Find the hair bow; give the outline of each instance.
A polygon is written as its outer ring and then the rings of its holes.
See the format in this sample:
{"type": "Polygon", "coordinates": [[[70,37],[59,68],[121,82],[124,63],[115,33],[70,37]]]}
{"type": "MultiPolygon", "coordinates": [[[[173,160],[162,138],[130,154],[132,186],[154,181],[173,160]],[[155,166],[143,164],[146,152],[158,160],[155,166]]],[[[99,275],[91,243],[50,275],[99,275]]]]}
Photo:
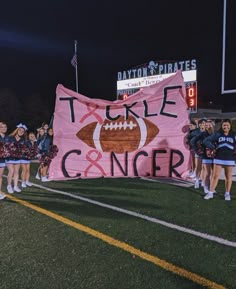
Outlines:
{"type": "Polygon", "coordinates": [[[23,128],[25,130],[29,129],[27,127],[27,126],[21,123],[16,126],[18,128],[23,128]]]}

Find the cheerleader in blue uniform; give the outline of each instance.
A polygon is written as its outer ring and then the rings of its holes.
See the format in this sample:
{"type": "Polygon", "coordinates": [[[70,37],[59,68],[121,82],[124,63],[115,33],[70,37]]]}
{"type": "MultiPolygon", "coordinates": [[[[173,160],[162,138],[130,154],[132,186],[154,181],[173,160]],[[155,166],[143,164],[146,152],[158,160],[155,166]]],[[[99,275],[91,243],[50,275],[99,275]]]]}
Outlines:
{"type": "Polygon", "coordinates": [[[193,149],[195,152],[195,160],[196,164],[195,173],[196,178],[194,188],[198,189],[200,185],[200,177],[202,170],[202,158],[203,154],[202,149],[199,145],[199,147],[196,147],[196,142],[197,144],[196,138],[202,134],[205,130],[206,123],[206,119],[200,119],[198,122],[199,129],[197,134],[190,140],[190,145],[193,149]]]}
{"type": "Polygon", "coordinates": [[[9,139],[7,143],[6,142],[8,153],[9,151],[9,156],[6,160],[6,164],[8,169],[8,173],[7,182],[8,182],[7,189],[8,193],[21,192],[21,190],[18,185],[19,176],[19,172],[20,166],[22,162],[22,147],[25,143],[25,132],[28,128],[26,126],[20,123],[15,130],[14,132],[9,135],[9,139]],[[12,186],[12,181],[13,179],[14,187],[12,187],[12,186]]]}
{"type": "Polygon", "coordinates": [[[196,177],[195,172],[196,165],[195,158],[195,153],[190,143],[191,139],[197,135],[199,134],[199,129],[195,121],[190,121],[189,127],[189,131],[186,137],[187,139],[187,144],[189,147],[190,152],[191,170],[188,176],[191,178],[195,178],[196,177]]]}
{"type": "MultiPolygon", "coordinates": [[[[210,187],[210,182],[213,170],[213,159],[214,157],[204,145],[204,140],[203,141],[204,151],[204,155],[202,161],[203,164],[204,180],[203,179],[204,184],[203,189],[204,187],[204,192],[206,195],[209,191],[210,187]]],[[[214,128],[215,124],[213,120],[208,119],[206,123],[206,135],[204,139],[210,136],[214,134],[214,128]]]]}
{"type": "Polygon", "coordinates": [[[29,132],[28,137],[28,138],[26,141],[26,146],[28,150],[26,161],[21,165],[23,170],[23,165],[25,169],[24,174],[22,169],[21,179],[22,177],[22,187],[24,188],[28,186],[32,186],[32,184],[30,181],[30,166],[31,160],[36,159],[37,157],[38,147],[36,137],[34,132],[29,132]]]}
{"type": "Polygon", "coordinates": [[[40,170],[41,180],[42,182],[46,182],[49,181],[48,176],[47,178],[48,170],[51,161],[50,158],[50,148],[52,147],[53,143],[53,129],[51,128],[49,128],[47,133],[41,140],[38,145],[40,156],[39,160],[40,162],[40,170]]]}
{"type": "Polygon", "coordinates": [[[207,149],[203,143],[206,138],[214,133],[214,123],[212,120],[208,119],[205,124],[205,131],[203,131],[192,139],[192,145],[194,150],[199,156],[202,160],[202,179],[204,191],[207,195],[210,184],[210,177],[212,173],[213,161],[212,155],[208,155],[208,153],[207,149]]]}
{"type": "MultiPolygon", "coordinates": [[[[27,128],[25,125],[19,124],[25,129],[24,136],[22,139],[21,146],[21,158],[20,162],[21,176],[21,181],[22,179],[21,185],[22,189],[27,187],[27,176],[29,172],[30,164],[30,148],[28,143],[27,142],[28,137],[27,134],[27,128]]],[[[31,186],[31,183],[28,182],[28,186],[31,186]]]]}
{"type": "Polygon", "coordinates": [[[207,137],[203,142],[205,146],[213,152],[215,149],[215,157],[213,161],[213,172],[210,185],[210,189],[204,199],[208,200],[213,198],[215,190],[216,189],[221,172],[222,168],[224,169],[225,179],[225,194],[224,196],[226,201],[230,201],[231,197],[230,193],[232,184],[232,171],[235,164],[235,160],[234,155],[236,144],[236,136],[232,129],[231,119],[226,119],[222,121],[220,130],[211,136],[207,137]]]}
{"type": "Polygon", "coordinates": [[[8,136],[6,136],[7,128],[7,126],[5,122],[0,122],[0,200],[1,200],[5,198],[5,195],[1,192],[2,184],[2,178],[5,166],[6,166],[5,159],[5,152],[4,145],[8,138],[8,136]]]}

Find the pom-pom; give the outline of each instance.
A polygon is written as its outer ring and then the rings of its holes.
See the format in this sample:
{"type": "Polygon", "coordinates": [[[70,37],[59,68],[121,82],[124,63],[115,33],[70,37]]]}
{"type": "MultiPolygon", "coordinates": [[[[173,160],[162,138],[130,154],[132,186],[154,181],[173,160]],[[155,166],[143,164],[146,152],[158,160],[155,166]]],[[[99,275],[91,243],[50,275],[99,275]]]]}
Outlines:
{"type": "Polygon", "coordinates": [[[18,143],[12,142],[14,143],[6,143],[5,146],[6,154],[6,158],[20,159],[22,156],[21,147],[19,143],[18,143]]]}
{"type": "Polygon", "coordinates": [[[3,143],[1,141],[0,144],[0,157],[1,159],[5,158],[5,147],[3,143]]]}
{"type": "Polygon", "coordinates": [[[39,153],[38,147],[36,141],[29,149],[30,153],[29,154],[31,160],[33,160],[37,159],[38,151],[39,153]]]}
{"type": "Polygon", "coordinates": [[[206,154],[208,158],[214,158],[216,154],[216,150],[214,149],[206,148],[206,154]]]}
{"type": "Polygon", "coordinates": [[[51,145],[48,153],[49,154],[43,153],[39,156],[39,161],[41,166],[45,166],[49,167],[50,164],[53,158],[57,155],[58,151],[58,147],[55,145],[51,145]]]}

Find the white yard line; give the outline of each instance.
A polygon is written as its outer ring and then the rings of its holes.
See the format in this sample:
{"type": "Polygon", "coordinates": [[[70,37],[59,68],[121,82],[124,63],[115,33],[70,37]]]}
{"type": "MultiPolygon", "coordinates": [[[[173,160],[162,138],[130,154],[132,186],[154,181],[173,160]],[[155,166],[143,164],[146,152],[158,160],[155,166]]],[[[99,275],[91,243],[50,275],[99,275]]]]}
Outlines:
{"type": "Polygon", "coordinates": [[[236,248],[236,242],[233,242],[216,236],[203,233],[190,229],[164,221],[161,220],[156,218],[145,215],[132,211],[121,208],[104,203],[87,198],[70,193],[54,189],[49,188],[44,186],[33,183],[32,183],[34,186],[42,189],[45,190],[76,199],[92,204],[102,207],[106,208],[128,215],[142,219],[143,219],[150,222],[159,224],[169,228],[196,236],[211,241],[227,246],[234,247],[236,248]]]}
{"type": "Polygon", "coordinates": [[[156,182],[166,184],[177,186],[185,187],[189,188],[194,186],[194,181],[190,180],[186,180],[176,179],[165,177],[158,177],[152,178],[142,177],[139,179],[152,182],[156,182]]]}

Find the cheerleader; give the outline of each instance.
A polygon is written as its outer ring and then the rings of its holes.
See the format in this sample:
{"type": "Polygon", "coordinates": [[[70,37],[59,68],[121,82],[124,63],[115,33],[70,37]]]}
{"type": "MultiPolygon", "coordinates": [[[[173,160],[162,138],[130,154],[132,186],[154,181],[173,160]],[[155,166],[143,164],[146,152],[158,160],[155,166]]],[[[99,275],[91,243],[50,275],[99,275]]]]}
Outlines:
{"type": "Polygon", "coordinates": [[[189,174],[190,179],[191,178],[195,178],[196,177],[195,172],[196,165],[195,164],[195,154],[193,148],[190,143],[191,139],[197,135],[199,134],[199,129],[195,121],[190,121],[189,127],[189,131],[187,135],[187,143],[189,147],[190,152],[191,170],[189,174]]]}
{"type": "Polygon", "coordinates": [[[30,132],[25,143],[25,155],[23,155],[23,159],[21,163],[21,169],[22,167],[21,175],[22,185],[21,183],[22,188],[31,187],[32,185],[32,183],[30,181],[30,167],[31,159],[35,159],[37,154],[38,148],[35,134],[32,132],[30,132]]]}
{"type": "Polygon", "coordinates": [[[28,128],[24,125],[20,123],[16,128],[9,136],[8,142],[6,143],[8,152],[10,156],[6,159],[6,164],[8,169],[7,184],[8,182],[7,189],[8,193],[21,192],[21,190],[18,185],[19,176],[19,172],[20,166],[22,162],[22,147],[25,143],[25,133],[27,129],[28,128]],[[12,180],[14,184],[14,187],[12,187],[12,180]]]}
{"type": "Polygon", "coordinates": [[[5,198],[5,194],[3,194],[1,190],[2,188],[2,178],[5,166],[6,166],[5,159],[5,152],[4,145],[8,138],[8,136],[6,136],[7,128],[7,126],[5,122],[0,122],[0,200],[4,199],[5,198]]]}
{"type": "Polygon", "coordinates": [[[206,123],[206,119],[200,119],[198,122],[199,130],[197,135],[190,140],[190,146],[194,149],[195,153],[196,168],[195,169],[196,180],[195,181],[194,188],[198,189],[200,185],[200,177],[202,170],[202,166],[203,148],[201,147],[201,143],[199,143],[199,138],[205,130],[206,123]]]}
{"type": "Polygon", "coordinates": [[[204,139],[213,134],[214,132],[214,123],[212,120],[208,119],[206,122],[205,127],[205,131],[204,131],[199,135],[195,138],[195,141],[200,143],[200,144],[202,152],[201,158],[202,156],[202,181],[205,195],[206,194],[207,194],[209,189],[210,183],[210,179],[212,172],[213,164],[213,160],[212,155],[209,155],[208,152],[207,148],[204,145],[204,139]]]}
{"type": "Polygon", "coordinates": [[[234,154],[235,150],[236,142],[236,136],[232,129],[231,119],[226,119],[221,122],[221,127],[218,132],[217,132],[211,136],[207,137],[204,141],[204,145],[213,152],[215,151],[215,157],[213,161],[213,172],[210,184],[210,189],[204,199],[208,200],[213,198],[215,190],[217,186],[219,178],[222,168],[224,169],[225,181],[225,192],[224,196],[226,201],[230,201],[231,197],[230,193],[232,184],[232,171],[235,164],[234,154]]]}
{"type": "Polygon", "coordinates": [[[40,166],[39,168],[42,182],[46,182],[49,181],[48,176],[47,178],[48,170],[51,161],[50,154],[50,148],[52,147],[53,143],[53,129],[49,127],[48,131],[40,141],[38,145],[39,151],[39,156],[40,166]]]}

